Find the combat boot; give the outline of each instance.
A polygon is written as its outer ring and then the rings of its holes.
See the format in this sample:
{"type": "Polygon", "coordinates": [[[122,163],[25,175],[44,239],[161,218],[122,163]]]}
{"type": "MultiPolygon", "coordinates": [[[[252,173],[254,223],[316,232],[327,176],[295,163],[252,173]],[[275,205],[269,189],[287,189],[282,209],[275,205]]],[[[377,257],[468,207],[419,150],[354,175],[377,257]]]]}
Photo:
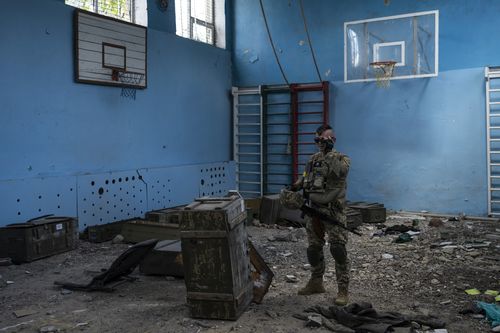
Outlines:
{"type": "Polygon", "coordinates": [[[349,301],[348,296],[348,288],[343,286],[344,287],[339,287],[339,291],[336,298],[335,297],[334,303],[339,306],[343,306],[347,305],[349,301]]]}
{"type": "Polygon", "coordinates": [[[325,289],[323,285],[323,279],[324,278],[321,277],[317,278],[310,278],[310,279],[306,285],[306,286],[300,289],[299,288],[298,294],[301,295],[310,295],[314,294],[325,293],[325,289]]]}

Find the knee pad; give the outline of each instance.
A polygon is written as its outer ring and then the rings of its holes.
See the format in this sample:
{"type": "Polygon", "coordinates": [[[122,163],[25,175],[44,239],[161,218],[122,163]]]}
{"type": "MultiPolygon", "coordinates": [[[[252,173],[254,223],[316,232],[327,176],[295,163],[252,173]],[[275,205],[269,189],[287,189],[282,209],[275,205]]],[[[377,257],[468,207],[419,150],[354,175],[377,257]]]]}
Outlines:
{"type": "Polygon", "coordinates": [[[320,264],[324,259],[323,249],[322,247],[314,246],[309,246],[307,249],[307,254],[308,260],[311,265],[312,266],[316,266],[320,264]]]}
{"type": "Polygon", "coordinates": [[[332,243],[330,247],[330,251],[337,264],[343,265],[347,263],[347,252],[345,244],[337,243],[332,243]]]}

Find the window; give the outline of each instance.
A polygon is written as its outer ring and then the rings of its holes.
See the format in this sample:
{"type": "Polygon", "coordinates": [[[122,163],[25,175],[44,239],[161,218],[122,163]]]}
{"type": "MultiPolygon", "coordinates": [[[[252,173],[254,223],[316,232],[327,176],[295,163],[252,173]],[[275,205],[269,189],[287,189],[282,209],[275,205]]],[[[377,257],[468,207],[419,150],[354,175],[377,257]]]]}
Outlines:
{"type": "Polygon", "coordinates": [[[78,8],[125,21],[145,26],[147,26],[147,0],[65,0],[65,4],[78,8]]]}
{"type": "Polygon", "coordinates": [[[179,0],[175,2],[176,22],[176,34],[180,36],[223,48],[225,48],[225,25],[224,0],[179,0]]]}

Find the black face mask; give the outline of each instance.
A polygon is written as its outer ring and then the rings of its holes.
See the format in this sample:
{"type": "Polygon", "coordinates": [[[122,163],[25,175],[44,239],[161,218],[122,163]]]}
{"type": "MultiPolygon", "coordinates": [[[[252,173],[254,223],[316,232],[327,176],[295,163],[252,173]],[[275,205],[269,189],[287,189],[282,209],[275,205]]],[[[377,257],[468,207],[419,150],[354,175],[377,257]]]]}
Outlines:
{"type": "Polygon", "coordinates": [[[321,150],[332,150],[334,145],[334,144],[333,140],[329,139],[325,139],[320,137],[315,137],[314,142],[315,140],[315,143],[319,144],[321,150]]]}

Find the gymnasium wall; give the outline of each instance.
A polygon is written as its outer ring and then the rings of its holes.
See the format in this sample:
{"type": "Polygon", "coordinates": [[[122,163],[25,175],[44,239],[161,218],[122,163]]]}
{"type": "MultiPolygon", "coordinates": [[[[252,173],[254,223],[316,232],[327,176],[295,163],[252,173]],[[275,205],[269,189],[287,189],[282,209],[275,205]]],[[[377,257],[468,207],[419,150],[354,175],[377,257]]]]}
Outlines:
{"type": "Polygon", "coordinates": [[[155,1],[149,0],[148,59],[148,88],[137,92],[136,100],[120,97],[121,88],[74,83],[73,7],[65,5],[63,0],[20,0],[3,2],[0,14],[0,76],[0,159],[2,166],[0,176],[0,226],[46,214],[80,216],[80,226],[142,215],[147,210],[185,203],[202,194],[221,193],[234,186],[233,165],[230,161],[231,125],[230,89],[231,85],[231,52],[175,36],[174,2],[170,1],[168,10],[161,13],[155,1]]]}
{"type": "MultiPolygon", "coordinates": [[[[390,0],[387,5],[381,0],[308,0],[303,2],[309,30],[322,79],[331,82],[330,120],[337,133],[337,149],[346,153],[353,159],[348,182],[348,196],[350,200],[378,201],[393,209],[473,214],[482,215],[487,213],[487,187],[484,66],[499,65],[498,56],[500,45],[496,41],[500,28],[494,24],[500,3],[493,0],[390,0]],[[377,88],[374,82],[344,83],[344,22],[439,9],[440,18],[439,53],[439,76],[434,78],[394,80],[388,89],[377,88]]],[[[233,83],[238,86],[284,83],[270,46],[258,1],[235,0],[233,18],[233,83]]],[[[302,20],[298,0],[263,0],[271,34],[284,70],[290,82],[309,82],[318,81],[302,20]]]]}

